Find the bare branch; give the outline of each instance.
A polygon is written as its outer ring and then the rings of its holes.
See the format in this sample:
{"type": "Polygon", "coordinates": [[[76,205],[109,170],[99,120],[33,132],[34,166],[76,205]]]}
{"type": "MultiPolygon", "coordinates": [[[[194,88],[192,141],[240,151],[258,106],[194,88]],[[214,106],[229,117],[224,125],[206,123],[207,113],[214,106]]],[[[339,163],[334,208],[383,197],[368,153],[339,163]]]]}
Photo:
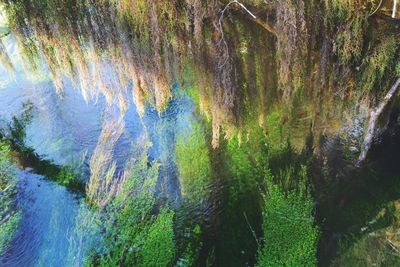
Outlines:
{"type": "Polygon", "coordinates": [[[383,2],[383,0],[380,0],[380,2],[374,11],[368,15],[369,17],[374,15],[380,8],[383,2]]]}
{"type": "Polygon", "coordinates": [[[394,0],[393,3],[392,18],[396,18],[397,8],[397,0],[394,0]]]}
{"type": "Polygon", "coordinates": [[[234,1],[229,2],[224,8],[221,13],[220,20],[220,21],[228,7],[233,4],[237,4],[238,5],[249,14],[254,21],[268,31],[276,35],[276,32],[274,27],[265,21],[259,18],[253,13],[245,6],[240,2],[236,0],[232,0],[234,1]]]}
{"type": "Polygon", "coordinates": [[[379,117],[383,112],[385,108],[397,91],[399,87],[400,83],[400,78],[398,78],[395,83],[388,92],[385,97],[380,104],[376,108],[372,110],[370,114],[370,118],[369,122],[368,129],[365,135],[364,140],[359,157],[357,162],[357,166],[361,166],[363,162],[364,162],[366,158],[373,141],[375,134],[379,117]]]}
{"type": "MultiPolygon", "coordinates": [[[[221,12],[221,14],[218,21],[219,27],[221,34],[221,42],[223,42],[227,52],[228,53],[228,45],[225,40],[224,35],[222,24],[222,21],[224,17],[224,15],[226,11],[232,4],[236,4],[238,5],[248,13],[254,21],[268,31],[276,35],[276,32],[274,27],[263,20],[259,18],[255,15],[245,6],[240,2],[238,0],[234,0],[232,1],[231,1],[225,6],[221,12]]],[[[226,64],[226,61],[218,67],[221,68],[226,64]]],[[[229,54],[228,54],[227,58],[229,57],[229,54]]]]}
{"type": "Polygon", "coordinates": [[[250,231],[251,231],[254,238],[258,246],[259,248],[260,246],[260,244],[256,234],[254,230],[249,222],[248,218],[247,217],[246,212],[243,212],[243,214],[245,218],[247,224],[250,229],[250,231]]]}

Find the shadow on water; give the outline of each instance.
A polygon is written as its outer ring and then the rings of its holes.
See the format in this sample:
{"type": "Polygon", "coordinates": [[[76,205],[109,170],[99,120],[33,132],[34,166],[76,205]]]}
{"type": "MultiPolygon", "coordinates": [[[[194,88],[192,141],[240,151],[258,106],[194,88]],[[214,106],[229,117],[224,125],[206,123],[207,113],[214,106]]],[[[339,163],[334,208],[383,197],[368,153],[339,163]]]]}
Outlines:
{"type": "MultiPolygon", "coordinates": [[[[321,225],[322,235],[320,239],[318,254],[320,266],[350,264],[354,259],[354,264],[366,263],[363,258],[368,258],[369,254],[380,253],[376,248],[364,248],[364,256],[350,254],[351,259],[344,262],[340,262],[340,255],[345,255],[356,243],[393,224],[398,220],[393,202],[400,199],[400,167],[398,163],[400,147],[400,127],[397,120],[398,116],[396,111],[389,126],[389,130],[380,138],[370,151],[368,162],[361,168],[355,168],[353,162],[338,138],[326,139],[322,141],[323,156],[317,157],[314,163],[314,180],[315,196],[317,203],[317,221],[321,225]]],[[[392,260],[396,258],[395,254],[391,254],[389,249],[383,257],[387,264],[393,264],[392,260]]]]}
{"type": "Polygon", "coordinates": [[[29,104],[24,104],[24,111],[20,118],[13,117],[7,128],[0,131],[0,139],[9,144],[12,152],[12,157],[15,163],[18,166],[23,169],[31,168],[37,174],[42,175],[67,187],[72,190],[83,194],[85,190],[85,182],[78,177],[71,168],[59,166],[50,160],[43,159],[40,155],[36,153],[34,149],[25,145],[26,133],[26,128],[32,120],[31,112],[33,107],[29,104]]]}

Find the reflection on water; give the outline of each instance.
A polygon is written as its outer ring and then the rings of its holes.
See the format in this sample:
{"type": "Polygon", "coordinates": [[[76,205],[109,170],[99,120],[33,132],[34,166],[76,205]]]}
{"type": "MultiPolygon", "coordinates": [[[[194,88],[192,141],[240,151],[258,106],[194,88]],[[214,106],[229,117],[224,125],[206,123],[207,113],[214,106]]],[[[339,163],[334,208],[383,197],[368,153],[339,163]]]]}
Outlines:
{"type": "MultiPolygon", "coordinates": [[[[388,185],[378,186],[374,171],[354,169],[353,164],[362,142],[365,120],[369,112],[354,104],[377,85],[384,87],[391,82],[385,75],[370,76],[379,70],[381,63],[367,65],[380,59],[372,57],[388,51],[389,56],[396,53],[396,38],[387,38],[376,49],[374,42],[368,44],[372,56],[353,71],[352,55],[340,49],[358,50],[368,45],[359,39],[352,48],[348,42],[352,27],[367,28],[363,13],[356,13],[355,26],[344,27],[345,22],[330,21],[333,10],[326,10],[327,18],[307,14],[314,6],[314,1],[277,1],[276,31],[266,32],[236,10],[226,9],[225,19],[218,21],[220,1],[214,1],[201,17],[202,1],[186,1],[187,6],[177,9],[161,1],[101,1],[5,1],[13,33],[1,39],[15,71],[11,76],[9,70],[0,70],[0,107],[1,126],[5,126],[15,116],[20,116],[26,103],[32,104],[32,117],[26,128],[25,144],[41,156],[58,164],[72,166],[88,180],[86,199],[91,205],[98,204],[100,210],[86,208],[81,197],[30,172],[21,170],[17,203],[23,212],[23,218],[13,241],[1,257],[1,264],[7,266],[62,266],[81,265],[87,256],[97,252],[92,262],[116,255],[116,262],[124,261],[140,250],[140,246],[128,248],[137,236],[129,237],[113,228],[115,223],[122,225],[130,232],[138,221],[145,224],[144,216],[136,221],[130,217],[141,208],[113,202],[119,188],[142,189],[145,178],[124,176],[127,165],[139,160],[137,149],[146,150],[135,175],[157,169],[155,193],[145,191],[143,198],[156,199],[148,209],[150,220],[165,206],[174,210],[174,232],[185,247],[195,250],[179,254],[197,254],[198,265],[230,266],[253,266],[261,247],[268,247],[268,240],[262,240],[268,220],[263,212],[271,183],[279,184],[282,190],[313,196],[317,207],[317,223],[310,219],[315,214],[306,214],[306,221],[324,231],[320,247],[321,257],[329,263],[340,242],[359,233],[383,207],[400,197],[395,187],[390,198],[380,192],[392,187],[393,180],[380,173],[388,185]],[[119,237],[119,251],[102,243],[92,244],[108,236],[119,237]],[[337,24],[344,29],[342,38],[331,39],[331,25],[337,24]],[[101,236],[95,228],[100,213],[110,224],[101,228],[101,236]],[[369,86],[356,91],[358,79],[367,81],[369,86]],[[22,60],[16,41],[20,43],[26,57],[22,60]],[[34,74],[26,70],[36,64],[39,70],[34,74]],[[101,212],[113,211],[111,219],[101,212]],[[310,25],[320,25],[322,30],[312,29],[310,25]],[[102,244],[109,251],[101,253],[102,244]],[[135,179],[142,184],[130,185],[135,179]],[[128,214],[119,213],[125,209],[128,214]]],[[[123,192],[122,199],[134,199],[137,192],[123,192]]],[[[158,233],[161,223],[150,226],[155,237],[158,233]]],[[[351,241],[344,245],[343,252],[353,245],[351,241]]],[[[293,234],[283,246],[291,245],[293,234]]],[[[278,251],[278,259],[288,251],[278,251]]],[[[387,176],[399,176],[397,170],[387,176]]],[[[391,154],[396,155],[396,151],[385,148],[391,154]]],[[[327,0],[320,6],[330,7],[327,0]]],[[[286,240],[279,236],[276,243],[286,240]]],[[[310,253],[317,249],[315,244],[310,253]]]]}
{"type": "MultiPolygon", "coordinates": [[[[29,78],[21,65],[18,50],[15,45],[15,40],[10,36],[4,41],[16,69],[16,79],[1,70],[0,106],[8,107],[0,109],[0,117],[3,128],[14,116],[19,117],[24,111],[24,103],[30,103],[33,108],[31,112],[32,117],[26,128],[25,145],[34,149],[40,156],[57,164],[79,167],[85,175],[89,175],[90,158],[98,145],[101,132],[106,123],[121,118],[120,110],[116,105],[108,106],[103,96],[95,100],[85,101],[79,89],[65,78],[63,96],[57,95],[52,82],[46,77],[29,78]]],[[[45,180],[40,176],[21,170],[17,201],[23,212],[23,218],[13,241],[1,257],[1,266],[61,266],[82,265],[87,253],[92,249],[91,243],[96,234],[89,231],[96,223],[92,221],[96,215],[91,216],[82,202],[81,196],[75,195],[59,185],[45,180]],[[87,222],[88,227],[81,229],[83,222],[87,222]]],[[[125,125],[121,134],[111,152],[112,160],[117,162],[118,173],[124,169],[125,162],[133,155],[135,143],[143,146],[143,138],[150,142],[149,161],[156,160],[160,162],[160,177],[156,189],[160,197],[177,206],[180,201],[180,190],[174,155],[176,134],[189,126],[193,110],[193,105],[189,97],[176,87],[176,96],[166,111],[161,114],[148,106],[144,115],[140,117],[134,105],[130,105],[123,118],[125,125]]],[[[195,206],[186,208],[197,210],[195,206]]]]}

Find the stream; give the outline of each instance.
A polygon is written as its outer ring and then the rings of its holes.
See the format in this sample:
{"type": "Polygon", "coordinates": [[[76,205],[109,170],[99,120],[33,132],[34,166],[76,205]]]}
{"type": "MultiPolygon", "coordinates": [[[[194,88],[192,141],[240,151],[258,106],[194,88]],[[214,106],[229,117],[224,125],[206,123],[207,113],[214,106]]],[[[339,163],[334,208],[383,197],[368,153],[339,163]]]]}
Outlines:
{"type": "Polygon", "coordinates": [[[96,237],[95,229],[90,229],[89,225],[83,226],[84,222],[81,217],[85,210],[81,197],[68,191],[67,189],[45,179],[41,176],[28,171],[20,171],[18,174],[19,179],[18,184],[17,204],[23,213],[21,222],[10,245],[1,256],[0,261],[0,266],[78,266],[83,264],[85,253],[92,246],[96,237]]]}
{"type": "Polygon", "coordinates": [[[367,1],[365,5],[348,1],[212,1],[208,0],[158,1],[107,0],[103,1],[2,0],[0,8],[0,202],[0,267],[139,266],[143,267],[364,266],[400,266],[400,185],[399,181],[400,117],[398,90],[400,70],[398,20],[387,16],[389,1],[382,2],[385,8],[368,16],[366,11],[377,1],[367,1]]]}
{"type": "MultiPolygon", "coordinates": [[[[88,180],[90,159],[97,144],[104,123],[120,117],[118,109],[107,105],[102,97],[95,101],[86,102],[77,88],[67,79],[62,97],[57,95],[53,84],[49,77],[27,77],[22,67],[14,38],[9,36],[3,39],[16,67],[16,74],[13,78],[5,70],[0,69],[0,106],[8,108],[0,110],[0,121],[4,128],[14,117],[19,117],[26,109],[25,104],[29,104],[31,118],[26,128],[25,145],[32,148],[42,159],[51,161],[58,165],[70,166],[82,173],[83,179],[88,180]]],[[[18,185],[17,206],[23,213],[22,220],[12,242],[0,257],[0,266],[81,266],[85,257],[85,253],[92,249],[92,242],[97,236],[87,229],[81,229],[79,220],[88,215],[79,214],[86,210],[82,196],[71,191],[28,170],[21,170],[18,174],[18,185]],[[82,238],[83,244],[78,243],[82,238]],[[79,231],[82,236],[78,237],[79,231]]],[[[159,191],[177,205],[180,197],[175,163],[169,152],[173,150],[175,135],[189,125],[193,106],[188,97],[184,95],[173,100],[166,112],[161,117],[155,110],[149,109],[141,119],[132,104],[124,116],[125,126],[124,131],[118,140],[113,151],[113,159],[117,164],[119,171],[123,171],[126,162],[132,155],[134,143],[140,143],[140,139],[144,132],[149,132],[152,145],[149,152],[150,161],[156,159],[163,163],[160,172],[159,191]]]]}

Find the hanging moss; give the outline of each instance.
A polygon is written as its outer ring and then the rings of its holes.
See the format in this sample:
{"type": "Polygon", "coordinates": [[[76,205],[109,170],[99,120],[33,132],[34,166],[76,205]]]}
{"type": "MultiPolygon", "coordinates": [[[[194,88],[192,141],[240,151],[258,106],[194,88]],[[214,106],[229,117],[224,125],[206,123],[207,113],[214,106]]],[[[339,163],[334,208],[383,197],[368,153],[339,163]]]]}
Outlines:
{"type": "Polygon", "coordinates": [[[394,77],[395,73],[397,55],[399,50],[398,47],[399,39],[393,36],[389,36],[382,39],[368,57],[365,62],[365,66],[364,68],[360,85],[365,92],[369,92],[373,90],[382,91],[381,85],[388,86],[388,83],[383,79],[386,77],[394,77]]]}

